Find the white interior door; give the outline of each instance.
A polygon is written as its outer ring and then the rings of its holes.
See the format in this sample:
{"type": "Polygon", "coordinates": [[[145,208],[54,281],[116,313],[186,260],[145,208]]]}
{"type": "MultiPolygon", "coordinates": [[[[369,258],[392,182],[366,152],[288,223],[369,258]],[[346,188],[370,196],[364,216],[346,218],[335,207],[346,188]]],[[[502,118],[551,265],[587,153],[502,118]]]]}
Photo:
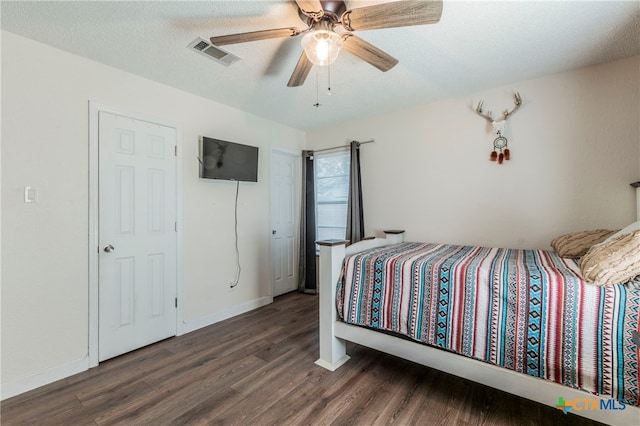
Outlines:
{"type": "Polygon", "coordinates": [[[176,265],[177,259],[176,206],[176,131],[172,128],[101,111],[98,116],[99,138],[99,314],[99,361],[105,360],[176,334],[176,265]]]}
{"type": "Polygon", "coordinates": [[[299,156],[274,150],[271,154],[271,202],[272,236],[271,246],[272,260],[272,280],[274,297],[297,289],[299,247],[298,230],[299,206],[297,199],[297,187],[299,156]]]}

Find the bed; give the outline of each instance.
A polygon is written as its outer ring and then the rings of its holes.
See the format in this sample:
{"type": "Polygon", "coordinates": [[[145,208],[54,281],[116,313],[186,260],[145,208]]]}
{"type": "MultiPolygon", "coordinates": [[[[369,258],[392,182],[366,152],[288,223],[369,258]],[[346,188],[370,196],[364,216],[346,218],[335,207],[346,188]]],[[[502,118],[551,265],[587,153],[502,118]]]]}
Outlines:
{"type": "Polygon", "coordinates": [[[346,241],[320,241],[320,357],[316,364],[333,371],[349,360],[345,342],[350,341],[605,423],[616,424],[640,424],[640,405],[638,387],[640,349],[638,345],[640,286],[632,283],[600,287],[587,284],[582,280],[577,262],[544,250],[520,250],[405,242],[403,231],[385,231],[385,237],[368,240],[346,247],[346,241]]]}

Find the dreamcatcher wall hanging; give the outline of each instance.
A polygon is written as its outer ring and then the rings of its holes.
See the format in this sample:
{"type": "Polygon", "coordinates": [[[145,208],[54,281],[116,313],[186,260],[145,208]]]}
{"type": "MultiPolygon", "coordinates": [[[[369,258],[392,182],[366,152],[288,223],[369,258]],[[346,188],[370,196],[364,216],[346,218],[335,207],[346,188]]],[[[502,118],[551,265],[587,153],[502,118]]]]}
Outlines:
{"type": "Polygon", "coordinates": [[[493,142],[493,150],[490,155],[490,161],[497,161],[498,164],[502,164],[506,160],[510,160],[510,151],[508,147],[508,139],[503,135],[507,119],[522,105],[522,99],[517,91],[514,95],[514,101],[515,107],[511,110],[506,110],[502,113],[503,117],[499,120],[495,120],[492,116],[492,111],[483,111],[483,102],[481,99],[474,111],[491,123],[494,131],[497,135],[493,142]]]}

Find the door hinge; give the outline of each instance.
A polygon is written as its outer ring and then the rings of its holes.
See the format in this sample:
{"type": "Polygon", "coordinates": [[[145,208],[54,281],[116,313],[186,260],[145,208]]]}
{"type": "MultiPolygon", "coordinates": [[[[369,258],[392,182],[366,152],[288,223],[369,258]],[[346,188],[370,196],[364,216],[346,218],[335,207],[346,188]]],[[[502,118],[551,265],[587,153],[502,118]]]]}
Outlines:
{"type": "Polygon", "coordinates": [[[178,145],[174,146],[174,154],[177,158],[177,146],[178,145]]]}
{"type": "Polygon", "coordinates": [[[178,232],[178,225],[176,220],[174,223],[174,228],[175,232],[178,232]]]}
{"type": "Polygon", "coordinates": [[[176,296],[175,301],[175,306],[177,309],[178,305],[178,299],[176,296]]]}

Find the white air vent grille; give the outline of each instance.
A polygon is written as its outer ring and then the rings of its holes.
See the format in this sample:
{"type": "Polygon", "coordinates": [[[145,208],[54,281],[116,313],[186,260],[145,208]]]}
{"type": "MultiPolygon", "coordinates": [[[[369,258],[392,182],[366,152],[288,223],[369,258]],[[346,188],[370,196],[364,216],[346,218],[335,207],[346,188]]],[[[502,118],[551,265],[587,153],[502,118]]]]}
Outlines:
{"type": "Polygon", "coordinates": [[[213,45],[202,38],[198,38],[190,43],[187,47],[213,60],[226,66],[230,65],[240,60],[241,58],[228,52],[221,48],[213,45]]]}

